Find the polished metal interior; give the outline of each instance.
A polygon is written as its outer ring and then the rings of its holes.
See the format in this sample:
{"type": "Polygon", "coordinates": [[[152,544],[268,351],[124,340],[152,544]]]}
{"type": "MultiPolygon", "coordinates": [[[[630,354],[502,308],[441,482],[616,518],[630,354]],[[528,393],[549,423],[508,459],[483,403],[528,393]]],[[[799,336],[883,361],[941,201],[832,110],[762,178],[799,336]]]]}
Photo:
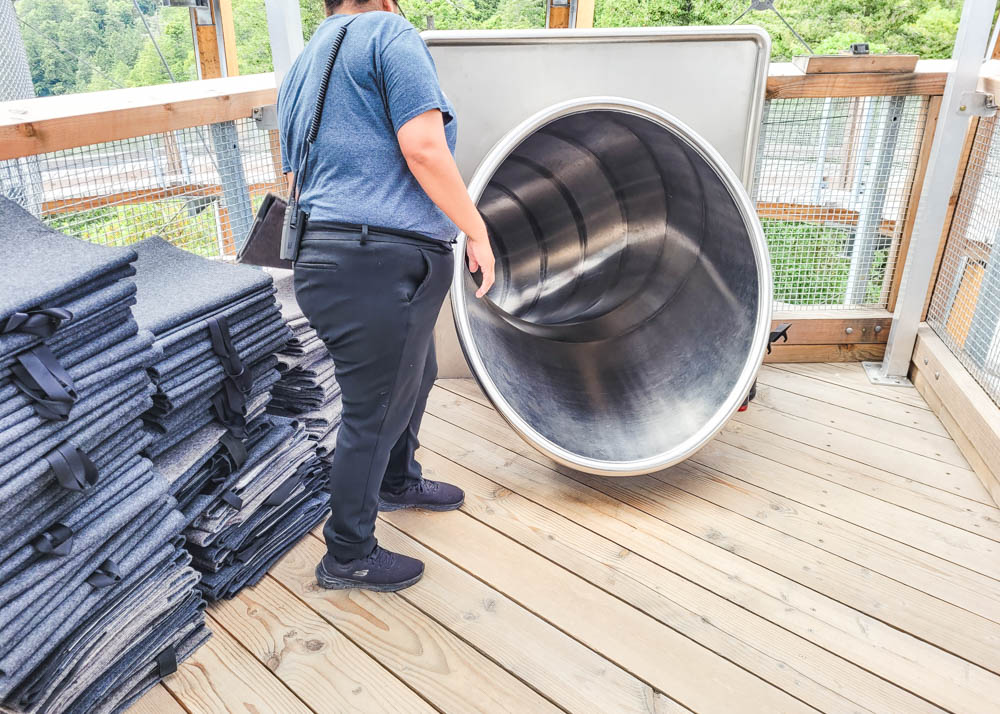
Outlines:
{"type": "Polygon", "coordinates": [[[762,230],[743,187],[719,156],[690,130],[653,107],[615,98],[568,101],[536,115],[511,132],[485,159],[469,187],[489,227],[497,259],[497,283],[486,300],[474,299],[475,284],[466,269],[457,270],[452,298],[459,337],[473,372],[500,412],[531,443],[560,462],[588,472],[619,475],[651,472],[686,458],[711,438],[743,401],[762,359],[770,317],[770,273],[762,230]]]}

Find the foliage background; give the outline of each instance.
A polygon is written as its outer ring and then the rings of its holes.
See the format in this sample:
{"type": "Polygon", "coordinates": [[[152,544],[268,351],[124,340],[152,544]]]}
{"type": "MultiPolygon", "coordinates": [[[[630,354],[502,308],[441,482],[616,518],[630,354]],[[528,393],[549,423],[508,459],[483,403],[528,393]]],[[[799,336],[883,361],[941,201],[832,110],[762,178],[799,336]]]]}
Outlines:
{"type": "MultiPolygon", "coordinates": [[[[138,16],[137,8],[145,15],[177,81],[191,80],[196,77],[188,9],[162,7],[156,0],[42,0],[14,0],[38,96],[164,83],[170,80],[138,16]]],[[[949,57],[961,10],[961,0],[776,0],[776,6],[817,53],[833,52],[859,41],[869,41],[874,51],[918,54],[927,58],[949,57]]],[[[438,29],[510,28],[542,27],[544,23],[544,0],[400,0],[404,10],[414,26],[425,30],[430,22],[438,29]]],[[[746,8],[750,0],[596,0],[595,27],[729,24],[746,8]]],[[[233,0],[239,64],[242,75],[272,70],[263,0],[233,0]]],[[[749,13],[741,22],[762,25],[772,34],[774,60],[784,60],[806,51],[772,12],[749,13]]],[[[323,17],[322,0],[300,0],[304,31],[307,39],[323,17]]]]}

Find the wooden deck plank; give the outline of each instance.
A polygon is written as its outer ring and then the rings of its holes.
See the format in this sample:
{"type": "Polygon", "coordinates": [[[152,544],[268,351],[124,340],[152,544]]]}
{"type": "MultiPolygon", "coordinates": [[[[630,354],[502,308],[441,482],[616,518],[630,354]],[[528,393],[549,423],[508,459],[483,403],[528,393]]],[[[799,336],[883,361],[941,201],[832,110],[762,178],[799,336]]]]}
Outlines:
{"type": "MultiPolygon", "coordinates": [[[[642,512],[721,549],[738,553],[744,562],[750,561],[827,595],[858,610],[987,667],[998,666],[991,653],[997,645],[997,638],[989,634],[990,621],[846,560],[762,526],[666,484],[654,491],[628,488],[638,479],[611,479],[590,477],[565,470],[571,478],[607,495],[615,506],[607,511],[614,514],[623,502],[635,509],[628,517],[629,522],[642,521],[644,530],[657,527],[638,512],[642,512]]],[[[538,471],[533,479],[550,479],[559,467],[546,467],[467,432],[456,437],[454,424],[443,425],[432,416],[425,424],[425,444],[439,452],[450,449],[449,458],[468,461],[473,469],[482,472],[478,464],[495,457],[495,466],[485,474],[511,488],[506,471],[519,463],[526,472],[538,471]]],[[[451,418],[467,428],[513,449],[526,448],[492,410],[479,407],[452,413],[451,418]]],[[[951,670],[957,682],[963,681],[967,663],[954,662],[947,656],[934,671],[951,670]]],[[[432,392],[431,414],[442,413],[440,399],[432,392]]],[[[740,570],[740,558],[726,564],[727,573],[740,570]]],[[[699,548],[698,542],[682,537],[687,550],[699,548]]],[[[664,539],[678,540],[679,531],[670,529],[664,539]]],[[[586,496],[565,494],[574,501],[594,497],[589,492],[586,496]]],[[[866,631],[885,632],[868,624],[866,631]]],[[[752,569],[740,577],[752,577],[752,569]]],[[[843,629],[843,621],[831,620],[843,629]]]]}
{"type": "Polygon", "coordinates": [[[382,594],[365,591],[329,591],[319,588],[315,581],[314,568],[325,553],[325,548],[316,538],[306,538],[274,567],[271,575],[385,667],[393,672],[434,706],[449,712],[558,712],[558,708],[397,594],[382,594]]]}
{"type": "Polygon", "coordinates": [[[1000,542],[1000,509],[968,499],[927,484],[860,464],[762,430],[749,424],[733,422],[727,425],[715,439],[720,442],[730,444],[744,451],[771,459],[819,477],[965,530],[1000,542]]]}
{"type": "Polygon", "coordinates": [[[161,683],[155,686],[129,708],[129,714],[185,714],[185,710],[161,683]]]}
{"type": "Polygon", "coordinates": [[[753,425],[759,428],[840,456],[844,456],[863,464],[928,483],[945,485],[954,492],[984,503],[990,503],[989,495],[971,468],[945,463],[872,438],[851,434],[832,427],[778,411],[756,403],[753,408],[734,416],[734,421],[753,425]]]}
{"type": "Polygon", "coordinates": [[[932,434],[947,439],[951,438],[947,431],[934,414],[926,409],[913,406],[855,390],[848,387],[813,378],[794,372],[765,365],[758,374],[758,383],[763,384],[849,410],[856,414],[879,419],[932,434]]]}
{"type": "Polygon", "coordinates": [[[783,363],[779,365],[768,365],[773,369],[797,374],[830,384],[923,410],[931,411],[917,390],[910,386],[872,385],[860,363],[783,363]]]}
{"type": "Polygon", "coordinates": [[[940,711],[929,703],[691,581],[620,544],[573,521],[428,449],[420,454],[427,476],[445,480],[464,488],[466,495],[465,512],[564,567],[820,710],[825,711],[940,711]]]}
{"type": "Polygon", "coordinates": [[[772,386],[765,381],[768,377],[765,373],[758,385],[756,398],[753,404],[756,408],[764,407],[853,435],[869,439],[876,433],[884,444],[891,444],[896,448],[956,467],[970,469],[969,464],[950,436],[935,434],[859,412],[825,401],[772,386]]]}
{"type": "Polygon", "coordinates": [[[390,523],[380,524],[379,539],[384,547],[421,559],[426,565],[425,575],[417,585],[402,592],[401,596],[518,677],[568,711],[586,713],[596,711],[649,712],[658,693],[648,685],[469,574],[422,545],[390,523]]]}
{"type": "MultiPolygon", "coordinates": [[[[722,487],[739,498],[726,498],[731,511],[756,513],[762,498],[768,501],[768,510],[779,516],[788,515],[793,526],[787,530],[766,512],[760,521],[841,554],[858,551],[857,556],[850,559],[932,593],[949,592],[958,583],[985,594],[984,607],[993,607],[990,617],[1000,622],[1000,605],[995,596],[1000,583],[1000,545],[991,540],[811,475],[773,460],[749,453],[729,444],[713,441],[689,461],[738,479],[723,479],[722,487]],[[937,591],[929,582],[937,577],[944,581],[937,591]],[[843,550],[834,546],[834,538],[843,544],[843,550]],[[984,577],[971,576],[968,569],[984,577]],[[804,529],[796,526],[807,523],[804,529]]],[[[714,479],[694,477],[700,482],[692,488],[695,494],[705,499],[714,479]]],[[[653,476],[678,486],[673,468],[653,476]]]]}
{"type": "Polygon", "coordinates": [[[279,711],[283,714],[305,713],[312,711],[226,632],[216,627],[210,640],[201,647],[172,674],[164,680],[164,685],[188,712],[200,714],[246,712],[250,714],[279,711]]]}
{"type": "Polygon", "coordinates": [[[723,711],[739,699],[744,712],[783,712],[810,711],[806,705],[614,597],[459,511],[432,514],[420,511],[398,511],[382,516],[419,542],[478,577],[559,628],[567,632],[649,684],[694,711],[723,711]]]}
{"type": "Polygon", "coordinates": [[[212,618],[310,707],[316,711],[361,712],[383,711],[402,712],[434,712],[433,708],[393,675],[271,577],[267,577],[255,587],[244,590],[236,599],[218,602],[212,609],[212,618]]]}

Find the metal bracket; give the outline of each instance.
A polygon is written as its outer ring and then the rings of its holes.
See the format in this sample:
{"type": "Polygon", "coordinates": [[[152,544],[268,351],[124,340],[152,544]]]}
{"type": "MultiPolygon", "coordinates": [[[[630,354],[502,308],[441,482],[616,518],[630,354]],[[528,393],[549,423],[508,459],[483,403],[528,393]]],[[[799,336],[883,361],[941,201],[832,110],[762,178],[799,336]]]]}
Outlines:
{"type": "Polygon", "coordinates": [[[252,112],[252,118],[256,123],[258,129],[265,130],[278,130],[278,119],[275,104],[270,105],[255,107],[252,112]]]}
{"type": "Polygon", "coordinates": [[[964,92],[960,95],[960,100],[958,109],[958,113],[965,116],[970,116],[991,117],[997,114],[998,107],[994,95],[983,91],[976,90],[964,92]]]}
{"type": "Polygon", "coordinates": [[[862,364],[867,377],[872,384],[888,386],[913,386],[911,381],[907,377],[893,376],[887,376],[882,373],[882,362],[864,361],[862,364]]]}

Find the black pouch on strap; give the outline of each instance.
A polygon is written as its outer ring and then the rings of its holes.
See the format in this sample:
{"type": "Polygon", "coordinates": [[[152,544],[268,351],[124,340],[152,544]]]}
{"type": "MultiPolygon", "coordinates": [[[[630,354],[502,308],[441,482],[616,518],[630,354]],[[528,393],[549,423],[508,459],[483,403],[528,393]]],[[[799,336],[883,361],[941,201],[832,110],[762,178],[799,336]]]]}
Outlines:
{"type": "Polygon", "coordinates": [[[159,677],[163,678],[177,671],[178,665],[176,651],[174,646],[170,646],[157,655],[155,660],[159,677]]]}
{"type": "Polygon", "coordinates": [[[117,584],[121,581],[120,567],[115,561],[109,558],[104,561],[87,579],[86,582],[96,589],[107,587],[117,584]]]}
{"type": "Polygon", "coordinates": [[[69,442],[65,442],[44,456],[54,473],[60,485],[68,490],[82,492],[94,486],[98,481],[99,475],[97,467],[87,454],[69,442]]]}
{"type": "Polygon", "coordinates": [[[18,364],[11,366],[14,385],[23,393],[35,402],[35,412],[44,419],[65,421],[78,398],[72,378],[47,346],[41,345],[17,356],[18,364]]]}
{"type": "Polygon", "coordinates": [[[69,554],[72,550],[73,531],[67,526],[61,523],[57,523],[52,527],[38,536],[31,544],[37,552],[44,555],[51,555],[64,556],[69,554]]]}
{"type": "Polygon", "coordinates": [[[72,313],[64,308],[46,308],[13,313],[4,323],[0,333],[13,333],[28,334],[43,338],[51,336],[61,327],[73,318],[72,313]]]}

